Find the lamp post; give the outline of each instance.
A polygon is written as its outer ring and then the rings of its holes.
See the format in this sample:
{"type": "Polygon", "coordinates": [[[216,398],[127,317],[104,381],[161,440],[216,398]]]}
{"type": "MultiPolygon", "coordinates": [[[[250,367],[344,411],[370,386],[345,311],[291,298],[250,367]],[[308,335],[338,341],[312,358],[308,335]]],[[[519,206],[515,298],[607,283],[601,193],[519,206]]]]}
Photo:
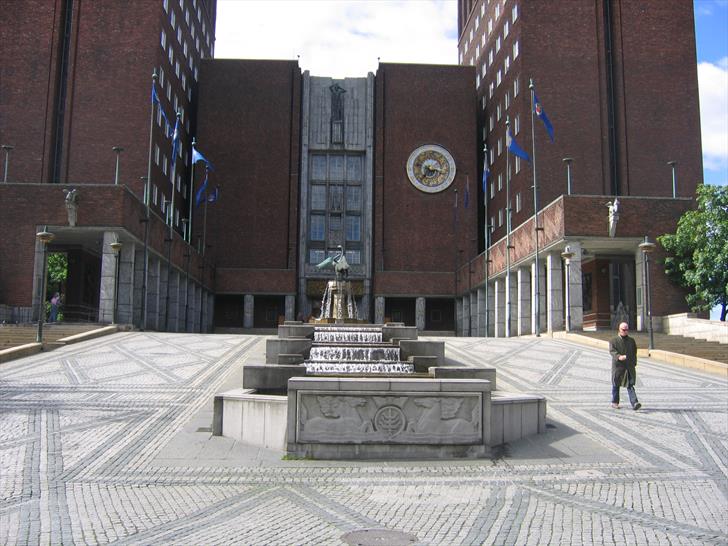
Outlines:
{"type": "Polygon", "coordinates": [[[570,331],[571,314],[570,309],[570,261],[574,254],[567,245],[561,255],[565,262],[565,328],[566,332],[570,331]]]}
{"type": "Polygon", "coordinates": [[[42,266],[41,291],[39,299],[39,310],[37,331],[36,342],[42,343],[43,339],[43,326],[45,315],[45,299],[47,287],[47,245],[54,239],[55,235],[49,232],[44,227],[44,230],[36,234],[36,239],[41,243],[42,249],[42,266]]]}
{"type": "Polygon", "coordinates": [[[119,184],[120,166],[120,155],[124,150],[124,148],[119,146],[115,146],[111,148],[116,153],[115,172],[115,180],[114,184],[117,185],[119,184]]]}
{"type": "Polygon", "coordinates": [[[672,193],[673,199],[677,197],[676,174],[676,169],[677,161],[673,160],[667,162],[667,166],[668,165],[671,167],[672,175],[672,193]]]}
{"type": "Polygon", "coordinates": [[[566,164],[567,170],[567,195],[571,195],[572,191],[571,165],[574,160],[575,159],[568,157],[561,159],[566,164]]]}
{"type": "Polygon", "coordinates": [[[109,244],[111,249],[114,253],[115,258],[114,291],[114,295],[112,317],[112,324],[116,324],[117,320],[118,299],[119,281],[119,265],[120,251],[123,245],[121,242],[117,241],[109,244]]]}
{"type": "MultiPolygon", "coordinates": [[[[184,330],[186,333],[188,330],[189,299],[189,264],[191,253],[191,247],[187,244],[183,256],[185,259],[185,307],[184,330]]],[[[186,218],[181,219],[184,239],[187,240],[188,219],[186,218]]]]}
{"type": "Polygon", "coordinates": [[[4,172],[3,183],[7,183],[8,176],[9,160],[10,151],[14,149],[14,146],[10,145],[5,145],[5,144],[0,147],[5,151],[4,172]]]}
{"type": "Polygon", "coordinates": [[[649,254],[655,250],[656,244],[649,241],[648,236],[645,236],[643,242],[638,245],[638,247],[643,254],[643,267],[645,283],[645,299],[648,321],[649,350],[654,350],[654,343],[651,308],[650,286],[649,265],[649,254]]]}

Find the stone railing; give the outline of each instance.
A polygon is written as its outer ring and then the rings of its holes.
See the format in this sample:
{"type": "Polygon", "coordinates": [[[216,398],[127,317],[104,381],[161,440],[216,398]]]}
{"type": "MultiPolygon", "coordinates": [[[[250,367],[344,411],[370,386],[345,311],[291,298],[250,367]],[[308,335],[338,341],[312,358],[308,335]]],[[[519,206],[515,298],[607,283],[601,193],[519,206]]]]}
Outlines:
{"type": "Polygon", "coordinates": [[[667,334],[678,335],[722,343],[728,345],[728,322],[724,322],[697,318],[694,314],[686,313],[662,316],[662,331],[667,334]]]}

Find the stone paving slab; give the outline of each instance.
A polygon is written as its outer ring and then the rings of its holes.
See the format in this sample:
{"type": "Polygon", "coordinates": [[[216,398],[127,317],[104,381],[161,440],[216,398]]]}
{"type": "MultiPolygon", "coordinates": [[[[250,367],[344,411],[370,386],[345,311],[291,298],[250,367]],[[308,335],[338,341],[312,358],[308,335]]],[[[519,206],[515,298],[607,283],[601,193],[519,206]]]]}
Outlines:
{"type": "Polygon", "coordinates": [[[728,532],[728,380],[643,359],[638,366],[638,391],[644,410],[612,409],[609,404],[609,355],[604,351],[553,339],[519,338],[511,339],[445,338],[447,361],[498,369],[498,389],[546,395],[548,401],[547,433],[504,446],[488,460],[395,462],[285,460],[280,452],[259,449],[211,435],[213,394],[240,386],[244,364],[264,362],[266,336],[202,335],[126,332],[44,353],[0,365],[0,544],[343,544],[347,533],[366,530],[390,530],[415,535],[418,544],[727,544],[728,532]]]}

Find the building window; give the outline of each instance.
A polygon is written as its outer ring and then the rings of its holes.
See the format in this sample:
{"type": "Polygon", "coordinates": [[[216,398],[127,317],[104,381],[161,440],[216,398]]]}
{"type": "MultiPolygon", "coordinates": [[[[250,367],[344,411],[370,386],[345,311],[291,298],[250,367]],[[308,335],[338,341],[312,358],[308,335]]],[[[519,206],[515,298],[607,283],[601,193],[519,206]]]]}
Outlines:
{"type": "Polygon", "coordinates": [[[502,72],[500,68],[497,73],[496,82],[496,86],[498,86],[501,84],[502,80],[502,72]]]}
{"type": "Polygon", "coordinates": [[[495,50],[497,54],[500,50],[501,46],[501,38],[499,35],[496,39],[495,50]]]}
{"type": "Polygon", "coordinates": [[[493,63],[494,57],[494,53],[492,49],[489,51],[488,60],[488,66],[492,65],[493,63]]]}
{"type": "Polygon", "coordinates": [[[163,157],[162,169],[165,176],[168,174],[168,159],[166,155],[166,153],[163,157]]]}
{"type": "Polygon", "coordinates": [[[493,29],[493,19],[491,18],[488,23],[488,35],[490,35],[492,33],[493,29]]]}
{"type": "Polygon", "coordinates": [[[517,213],[521,211],[522,205],[521,193],[519,192],[517,193],[516,194],[516,211],[517,213]]]}
{"type": "Polygon", "coordinates": [[[520,157],[516,156],[515,159],[515,171],[516,173],[520,172],[521,166],[521,161],[520,157]]]}
{"type": "Polygon", "coordinates": [[[325,210],[326,206],[326,185],[311,185],[311,210],[325,210]]]}
{"type": "Polygon", "coordinates": [[[479,88],[480,84],[480,74],[476,74],[476,88],[479,88]]]}
{"type": "Polygon", "coordinates": [[[361,220],[359,216],[346,216],[346,241],[361,241],[361,220]]]}
{"type": "Polygon", "coordinates": [[[357,211],[361,210],[361,187],[357,186],[346,186],[346,207],[347,211],[357,211]]]}
{"type": "Polygon", "coordinates": [[[495,18],[496,20],[499,18],[500,14],[500,5],[498,4],[496,4],[495,9],[495,18]]]}
{"type": "Polygon", "coordinates": [[[494,91],[494,84],[492,81],[489,85],[489,93],[488,98],[492,98],[494,91]]]}
{"type": "Polygon", "coordinates": [[[166,12],[168,12],[168,0],[163,0],[163,7],[166,12]]]}
{"type": "Polygon", "coordinates": [[[347,250],[345,254],[346,256],[347,262],[353,265],[357,265],[361,264],[361,250],[347,250]]]}
{"type": "Polygon", "coordinates": [[[519,79],[516,77],[513,82],[513,88],[514,92],[513,93],[514,97],[518,96],[519,92],[519,79]]]}
{"type": "Polygon", "coordinates": [[[496,112],[497,113],[496,116],[498,121],[500,121],[502,116],[501,106],[500,101],[497,105],[496,112]]]}
{"type": "Polygon", "coordinates": [[[182,33],[181,26],[179,27],[177,27],[177,39],[178,43],[182,44],[182,33]]]}
{"type": "Polygon", "coordinates": [[[362,156],[346,156],[346,180],[351,181],[361,181],[362,177],[362,156]]]}
{"type": "Polygon", "coordinates": [[[492,131],[495,125],[495,122],[494,115],[491,115],[489,118],[489,130],[492,131]]]}
{"type": "Polygon", "coordinates": [[[164,30],[161,31],[161,36],[160,40],[161,46],[163,50],[166,50],[167,39],[166,34],[164,30]]]}
{"type": "Polygon", "coordinates": [[[324,241],[325,235],[325,215],[311,215],[310,236],[311,241],[324,241]]]}
{"type": "Polygon", "coordinates": [[[172,46],[171,43],[168,47],[168,57],[170,65],[171,66],[173,65],[174,61],[174,55],[172,46]]]}
{"type": "Polygon", "coordinates": [[[499,173],[498,178],[498,191],[502,191],[502,173],[499,173]]]}
{"type": "Polygon", "coordinates": [[[491,216],[490,218],[490,222],[488,227],[491,233],[495,227],[495,216],[491,216]]]}
{"type": "MultiPolygon", "coordinates": [[[[490,198],[493,199],[495,194],[495,185],[491,180],[490,187],[490,198]]],[[[491,219],[491,224],[492,222],[492,217],[491,219]]]]}
{"type": "Polygon", "coordinates": [[[508,91],[506,91],[504,95],[504,108],[507,110],[509,108],[510,104],[510,95],[508,91]]]}
{"type": "Polygon", "coordinates": [[[506,20],[504,23],[503,34],[504,41],[506,40],[504,39],[508,36],[509,32],[509,21],[506,20]]]}
{"type": "Polygon", "coordinates": [[[155,151],[154,153],[155,163],[158,167],[160,163],[160,149],[158,145],[156,143],[155,145],[155,151]]]}
{"type": "Polygon", "coordinates": [[[517,20],[518,16],[518,6],[517,4],[512,7],[512,22],[516,23],[514,22],[517,20]]]}
{"type": "Polygon", "coordinates": [[[499,227],[503,225],[503,209],[499,209],[498,214],[498,225],[499,227]]]}
{"type": "Polygon", "coordinates": [[[343,211],[343,185],[330,185],[329,188],[329,210],[339,212],[343,211]]]}
{"type": "Polygon", "coordinates": [[[513,57],[514,59],[518,57],[519,53],[519,42],[517,39],[513,44],[512,49],[513,57]]]}
{"type": "Polygon", "coordinates": [[[309,252],[309,264],[319,264],[326,258],[324,250],[320,249],[311,249],[309,252]]]}
{"type": "Polygon", "coordinates": [[[155,185],[153,185],[152,198],[153,204],[156,205],[158,204],[158,187],[155,185]]]}
{"type": "Polygon", "coordinates": [[[492,148],[490,149],[489,150],[489,165],[491,165],[492,166],[494,162],[494,149],[492,148]]]}
{"type": "Polygon", "coordinates": [[[511,56],[507,55],[504,61],[504,73],[506,73],[509,71],[510,67],[510,57],[511,56]]]}

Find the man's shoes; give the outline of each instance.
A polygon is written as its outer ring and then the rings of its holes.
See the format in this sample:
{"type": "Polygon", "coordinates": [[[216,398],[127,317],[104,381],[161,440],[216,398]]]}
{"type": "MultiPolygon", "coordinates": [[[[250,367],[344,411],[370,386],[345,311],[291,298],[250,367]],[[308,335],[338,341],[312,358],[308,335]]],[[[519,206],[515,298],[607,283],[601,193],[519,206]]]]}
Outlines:
{"type": "Polygon", "coordinates": [[[611,407],[615,409],[619,409],[619,407],[620,407],[618,403],[613,403],[612,402],[611,407]]]}
{"type": "Polygon", "coordinates": [[[633,408],[635,411],[640,409],[642,407],[641,403],[637,402],[633,407],[633,408]]]}

